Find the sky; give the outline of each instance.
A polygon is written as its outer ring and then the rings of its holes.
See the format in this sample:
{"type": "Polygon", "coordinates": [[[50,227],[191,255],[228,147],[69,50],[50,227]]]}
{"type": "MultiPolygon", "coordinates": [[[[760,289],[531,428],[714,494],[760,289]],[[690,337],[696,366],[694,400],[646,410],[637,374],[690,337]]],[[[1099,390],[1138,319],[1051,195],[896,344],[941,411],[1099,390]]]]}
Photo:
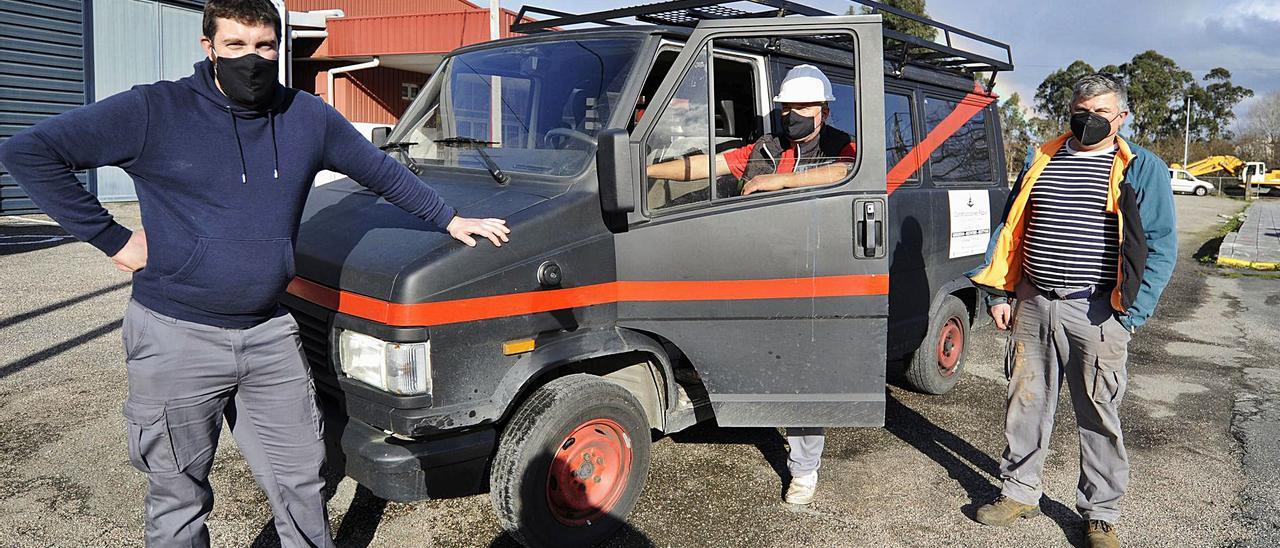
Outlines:
{"type": "MultiPolygon", "coordinates": [[[[1241,117],[1257,98],[1280,90],[1280,56],[1272,52],[1280,51],[1280,0],[928,0],[926,9],[931,18],[1011,45],[1016,70],[998,76],[996,90],[1004,98],[1017,91],[1027,106],[1032,103],[1036,86],[1050,73],[1080,58],[1096,68],[1126,62],[1138,53],[1151,49],[1171,58],[1198,80],[1213,67],[1224,67],[1232,73],[1234,83],[1254,90],[1255,97],[1240,104],[1235,111],[1241,117]]],[[[531,0],[527,2],[502,0],[502,6],[515,10],[525,4],[577,13],[650,3],[656,0],[619,1],[615,0],[531,0]]],[[[842,14],[853,3],[843,0],[799,0],[809,5],[842,14]]]]}

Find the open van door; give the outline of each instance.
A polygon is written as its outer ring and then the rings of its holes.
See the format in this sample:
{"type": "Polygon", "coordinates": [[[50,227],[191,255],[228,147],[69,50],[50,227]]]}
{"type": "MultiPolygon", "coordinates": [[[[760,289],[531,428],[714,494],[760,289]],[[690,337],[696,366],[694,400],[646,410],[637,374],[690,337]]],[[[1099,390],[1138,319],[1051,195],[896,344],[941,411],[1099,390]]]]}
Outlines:
{"type": "MultiPolygon", "coordinates": [[[[636,170],[635,211],[628,214],[628,230],[616,233],[616,263],[620,292],[618,325],[666,338],[681,349],[706,386],[718,424],[725,426],[880,426],[884,420],[888,275],[882,36],[880,15],[702,21],[687,41],[628,139],[636,170]],[[754,71],[780,71],[815,53],[814,46],[841,54],[829,68],[844,72],[844,101],[833,105],[857,148],[853,158],[831,160],[848,170],[842,180],[831,184],[741,195],[744,180],[713,176],[691,181],[658,180],[644,176],[651,163],[702,156],[714,174],[714,154],[755,142],[727,120],[744,109],[741,96],[730,104],[716,96],[728,88],[715,79],[751,72],[739,67],[725,71],[726,63],[750,64],[751,55],[759,56],[754,71]]],[[[759,121],[769,120],[775,88],[767,82],[781,80],[782,74],[760,75],[754,101],[764,112],[759,121]]]]}

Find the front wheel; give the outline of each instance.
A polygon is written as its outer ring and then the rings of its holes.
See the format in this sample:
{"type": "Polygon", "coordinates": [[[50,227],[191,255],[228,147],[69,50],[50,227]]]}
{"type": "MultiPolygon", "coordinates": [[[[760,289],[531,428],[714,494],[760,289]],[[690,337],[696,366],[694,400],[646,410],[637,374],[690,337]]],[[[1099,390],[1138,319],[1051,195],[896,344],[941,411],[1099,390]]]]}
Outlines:
{"type": "Polygon", "coordinates": [[[913,355],[905,374],[908,384],[916,390],[930,394],[943,394],[953,389],[962,374],[970,325],[968,309],[960,299],[953,295],[946,295],[938,311],[931,318],[925,339],[913,355]]]}
{"type": "Polygon", "coordinates": [[[1197,196],[1203,196],[1207,195],[1208,191],[1206,188],[1201,186],[1202,187],[1196,187],[1193,193],[1197,196]]]}
{"type": "Polygon", "coordinates": [[[532,547],[565,547],[592,546],[610,537],[631,512],[643,487],[650,460],[650,430],[641,406],[631,393],[617,384],[589,375],[577,374],[556,379],[535,391],[514,414],[502,434],[491,472],[491,497],[500,525],[521,544],[532,547]]]}

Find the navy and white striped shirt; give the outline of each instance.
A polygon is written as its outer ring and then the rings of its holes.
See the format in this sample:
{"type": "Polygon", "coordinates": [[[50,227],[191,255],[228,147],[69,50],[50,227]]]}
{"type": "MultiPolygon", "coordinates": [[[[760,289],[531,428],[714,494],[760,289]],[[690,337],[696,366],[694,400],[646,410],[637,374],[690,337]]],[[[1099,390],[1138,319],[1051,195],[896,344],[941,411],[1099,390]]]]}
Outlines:
{"type": "Polygon", "coordinates": [[[1110,175],[1115,155],[1115,149],[1087,152],[1074,151],[1067,143],[1050,161],[1033,187],[1029,198],[1030,222],[1025,234],[1024,272],[1035,286],[1042,290],[1083,288],[1088,286],[1113,285],[1116,281],[1119,252],[1117,216],[1106,211],[1110,175]]]}

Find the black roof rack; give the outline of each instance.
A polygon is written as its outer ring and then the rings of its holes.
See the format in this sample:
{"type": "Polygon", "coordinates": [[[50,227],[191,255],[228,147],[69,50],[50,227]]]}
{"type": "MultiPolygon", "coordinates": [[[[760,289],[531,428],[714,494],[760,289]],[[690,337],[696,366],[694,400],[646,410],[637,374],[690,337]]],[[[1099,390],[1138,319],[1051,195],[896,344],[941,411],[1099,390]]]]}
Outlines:
{"type": "MultiPolygon", "coordinates": [[[[809,16],[829,16],[837,14],[788,0],[745,0],[734,2],[710,0],[669,0],[661,2],[582,14],[574,14],[533,6],[523,6],[511,27],[512,32],[527,34],[552,30],[556,27],[587,23],[609,26],[624,25],[616,19],[632,18],[647,23],[683,27],[696,27],[700,21],[736,18],[768,18],[792,15],[809,16]],[[748,11],[726,4],[756,4],[770,9],[760,11],[748,11]],[[543,15],[551,18],[537,21],[525,20],[526,15],[543,15]]],[[[988,90],[994,84],[995,74],[1013,69],[1011,50],[1007,44],[872,0],[848,0],[876,10],[929,25],[941,33],[943,40],[938,42],[884,28],[886,58],[896,61],[899,71],[904,64],[917,64],[969,74],[989,73],[988,90]],[[956,36],[987,46],[1001,59],[959,48],[954,40],[956,36]]]]}

